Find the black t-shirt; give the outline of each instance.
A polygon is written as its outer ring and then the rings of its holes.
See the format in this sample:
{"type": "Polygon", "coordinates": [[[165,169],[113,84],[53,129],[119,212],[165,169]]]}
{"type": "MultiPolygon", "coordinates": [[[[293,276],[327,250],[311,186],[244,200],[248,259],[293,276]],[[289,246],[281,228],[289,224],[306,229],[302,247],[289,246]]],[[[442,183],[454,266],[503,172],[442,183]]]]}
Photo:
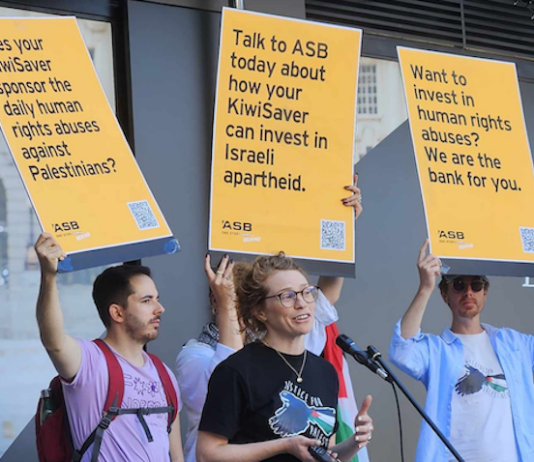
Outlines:
{"type": "MultiPolygon", "coordinates": [[[[284,437],[302,435],[321,441],[325,447],[337,429],[336,416],[339,384],[336,371],[329,362],[309,352],[302,376],[303,382],[297,383],[297,376],[278,355],[276,351],[259,342],[248,345],[218,365],[211,377],[199,429],[226,437],[232,445],[266,441],[284,437]]],[[[305,354],[296,356],[284,355],[288,362],[299,372],[305,354]]],[[[299,460],[288,454],[282,454],[267,460],[274,462],[292,462],[299,460]]]]}

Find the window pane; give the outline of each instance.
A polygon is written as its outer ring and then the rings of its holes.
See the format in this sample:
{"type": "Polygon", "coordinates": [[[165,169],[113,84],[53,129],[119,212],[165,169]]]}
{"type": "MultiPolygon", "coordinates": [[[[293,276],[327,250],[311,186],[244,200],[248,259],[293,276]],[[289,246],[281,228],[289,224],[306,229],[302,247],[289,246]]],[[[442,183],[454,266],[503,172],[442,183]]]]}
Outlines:
{"type": "Polygon", "coordinates": [[[357,162],[407,119],[406,105],[399,64],[391,61],[362,57],[360,65],[358,91],[363,96],[358,99],[357,116],[357,130],[355,144],[355,162],[357,162]]]}
{"type": "MultiPolygon", "coordinates": [[[[56,373],[40,341],[35,316],[35,306],[38,292],[39,278],[38,264],[33,245],[40,231],[37,219],[31,207],[19,176],[3,138],[0,137],[0,301],[1,312],[0,333],[0,374],[5,377],[16,377],[16,380],[5,380],[0,383],[0,458],[34,414],[41,389],[45,388],[56,373]]],[[[67,333],[77,337],[90,338],[98,337],[104,329],[91,298],[92,281],[102,268],[59,275],[60,297],[64,310],[67,333]]],[[[78,23],[111,106],[115,111],[114,77],[112,51],[111,24],[81,19],[78,23]]],[[[53,16],[1,7],[0,17],[53,16]]]]}

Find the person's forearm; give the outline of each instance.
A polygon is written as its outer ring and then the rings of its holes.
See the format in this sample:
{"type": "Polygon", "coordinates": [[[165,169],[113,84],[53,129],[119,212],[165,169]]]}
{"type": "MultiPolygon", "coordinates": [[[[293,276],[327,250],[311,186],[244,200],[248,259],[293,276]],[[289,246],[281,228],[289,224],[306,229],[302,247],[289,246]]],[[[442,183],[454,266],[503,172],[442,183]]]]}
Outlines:
{"type": "Polygon", "coordinates": [[[59,299],[59,296],[55,274],[43,274],[41,277],[41,284],[36,309],[36,315],[42,342],[46,349],[51,352],[60,350],[63,346],[65,341],[64,321],[59,299]]]}
{"type": "Polygon", "coordinates": [[[219,331],[219,343],[236,350],[243,348],[243,341],[237,315],[235,308],[220,307],[217,313],[216,321],[219,331]]]}
{"type": "Polygon", "coordinates": [[[169,435],[169,447],[171,459],[172,462],[184,462],[184,457],[182,448],[182,444],[180,428],[180,416],[178,415],[173,423],[171,428],[171,432],[169,435]]]}
{"type": "Polygon", "coordinates": [[[318,285],[325,296],[332,305],[336,304],[340,297],[344,281],[344,278],[340,277],[334,277],[320,276],[318,281],[318,285]]]}
{"type": "Polygon", "coordinates": [[[260,462],[264,460],[286,452],[286,441],[284,438],[264,442],[243,444],[230,444],[210,445],[209,449],[203,446],[201,438],[197,444],[197,462],[260,462]]]}
{"type": "Polygon", "coordinates": [[[425,311],[432,292],[432,290],[420,288],[416,294],[413,300],[401,321],[401,336],[406,340],[415,336],[420,328],[425,311]]]}
{"type": "Polygon", "coordinates": [[[337,453],[337,458],[343,462],[350,462],[356,453],[359,451],[361,442],[355,442],[355,435],[353,435],[348,438],[334,446],[329,448],[330,452],[337,453]]]}

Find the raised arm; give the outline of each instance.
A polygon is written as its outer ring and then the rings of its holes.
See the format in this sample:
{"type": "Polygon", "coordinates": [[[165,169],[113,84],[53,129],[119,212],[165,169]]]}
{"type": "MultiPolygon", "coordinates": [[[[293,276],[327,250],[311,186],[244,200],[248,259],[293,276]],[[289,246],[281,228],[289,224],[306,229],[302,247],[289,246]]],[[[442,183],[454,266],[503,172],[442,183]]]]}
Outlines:
{"type": "MultiPolygon", "coordinates": [[[[323,293],[332,305],[336,304],[340,297],[341,291],[343,286],[344,278],[338,277],[334,277],[320,276],[318,284],[323,293]]],[[[354,208],[354,214],[356,220],[363,210],[361,199],[362,197],[360,188],[357,187],[358,178],[358,174],[354,174],[354,181],[353,185],[345,186],[345,189],[352,192],[352,195],[342,199],[343,205],[354,208]]]]}
{"type": "Polygon", "coordinates": [[[441,260],[432,254],[426,255],[426,253],[429,243],[427,238],[419,253],[417,265],[420,279],[420,284],[417,292],[412,302],[406,312],[401,321],[401,335],[404,339],[408,339],[414,337],[420,328],[422,321],[428,302],[436,284],[436,276],[440,274],[441,260]]]}
{"type": "Polygon", "coordinates": [[[331,305],[335,305],[339,299],[345,278],[339,277],[319,276],[318,284],[321,290],[330,303],[331,305]]]}
{"type": "Polygon", "coordinates": [[[36,314],[41,340],[59,375],[66,380],[72,380],[78,372],[81,362],[81,349],[79,343],[65,333],[63,315],[60,304],[56,278],[57,276],[58,261],[63,259],[64,255],[58,242],[48,233],[44,233],[39,236],[35,246],[41,269],[41,281],[36,310],[36,314]]]}
{"type": "Polygon", "coordinates": [[[236,298],[234,280],[233,274],[234,262],[229,259],[228,254],[223,257],[216,272],[212,271],[210,255],[208,253],[205,260],[205,272],[215,301],[216,309],[216,321],[219,331],[219,343],[227,346],[236,350],[242,349],[243,345],[236,307],[236,298]]]}

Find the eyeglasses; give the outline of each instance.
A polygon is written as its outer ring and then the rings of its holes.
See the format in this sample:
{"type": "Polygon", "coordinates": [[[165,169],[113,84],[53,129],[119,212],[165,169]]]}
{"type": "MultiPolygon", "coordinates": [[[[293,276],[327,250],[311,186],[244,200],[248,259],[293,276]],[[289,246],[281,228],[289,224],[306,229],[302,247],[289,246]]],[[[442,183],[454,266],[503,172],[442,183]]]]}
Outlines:
{"type": "Polygon", "coordinates": [[[479,292],[487,287],[487,283],[483,280],[475,280],[468,282],[460,278],[452,280],[452,286],[455,292],[461,293],[465,291],[468,285],[473,292],[479,292]]]}
{"type": "Polygon", "coordinates": [[[297,298],[300,293],[304,301],[308,303],[311,303],[317,300],[319,292],[318,293],[319,287],[315,286],[306,286],[303,290],[299,291],[286,291],[276,295],[265,297],[265,300],[268,299],[277,297],[280,301],[281,305],[287,308],[292,308],[296,303],[297,298]]]}

